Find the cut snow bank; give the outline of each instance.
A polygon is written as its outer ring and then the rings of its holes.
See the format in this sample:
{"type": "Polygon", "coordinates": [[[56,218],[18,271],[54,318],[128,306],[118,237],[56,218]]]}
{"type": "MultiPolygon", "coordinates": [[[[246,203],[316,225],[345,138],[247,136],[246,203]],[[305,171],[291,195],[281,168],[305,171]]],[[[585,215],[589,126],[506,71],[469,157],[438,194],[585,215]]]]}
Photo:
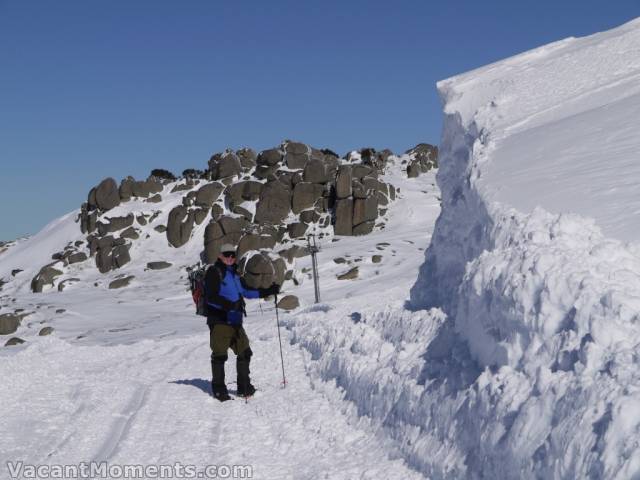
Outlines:
{"type": "Polygon", "coordinates": [[[640,101],[640,19],[613,30],[581,39],[567,39],[437,84],[446,111],[437,179],[442,193],[442,210],[418,278],[410,294],[415,309],[439,307],[448,315],[448,323],[483,372],[473,385],[451,392],[437,391],[442,396],[431,416],[451,406],[447,435],[464,451],[467,474],[567,478],[630,478],[640,473],[640,448],[637,440],[640,427],[640,244],[622,242],[640,235],[640,197],[636,179],[640,173],[640,134],[630,120],[640,101]],[[474,436],[478,444],[468,442],[474,436]]]}

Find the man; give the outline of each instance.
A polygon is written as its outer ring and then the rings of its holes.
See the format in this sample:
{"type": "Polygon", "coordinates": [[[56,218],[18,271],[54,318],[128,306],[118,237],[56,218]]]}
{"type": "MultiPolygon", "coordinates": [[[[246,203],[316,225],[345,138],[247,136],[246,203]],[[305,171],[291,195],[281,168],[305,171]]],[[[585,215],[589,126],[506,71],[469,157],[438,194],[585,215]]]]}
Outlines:
{"type": "Polygon", "coordinates": [[[248,338],[242,324],[243,315],[246,315],[244,305],[244,298],[261,298],[279,293],[279,287],[276,283],[266,289],[252,289],[246,288],[236,270],[236,246],[224,243],[221,247],[216,263],[209,267],[205,276],[205,292],[207,304],[207,324],[210,330],[210,338],[212,373],[212,392],[214,397],[222,402],[230,399],[225,382],[224,364],[228,358],[227,352],[230,347],[236,355],[237,371],[237,394],[244,397],[254,395],[255,387],[251,384],[249,376],[249,365],[252,354],[248,338]]]}

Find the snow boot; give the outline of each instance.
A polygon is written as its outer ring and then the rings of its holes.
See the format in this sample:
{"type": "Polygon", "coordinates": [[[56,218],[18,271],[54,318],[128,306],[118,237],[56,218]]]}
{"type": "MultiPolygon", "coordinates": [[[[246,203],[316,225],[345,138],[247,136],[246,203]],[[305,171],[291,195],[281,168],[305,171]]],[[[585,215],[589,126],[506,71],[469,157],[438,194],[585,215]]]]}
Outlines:
{"type": "Polygon", "coordinates": [[[250,382],[250,370],[249,366],[252,353],[251,349],[249,347],[237,357],[237,392],[238,396],[246,397],[251,396],[255,393],[256,389],[250,382]]]}
{"type": "Polygon", "coordinates": [[[222,402],[230,400],[227,388],[225,384],[225,377],[224,364],[227,357],[216,357],[212,356],[211,362],[212,366],[212,393],[213,397],[222,402]]]}

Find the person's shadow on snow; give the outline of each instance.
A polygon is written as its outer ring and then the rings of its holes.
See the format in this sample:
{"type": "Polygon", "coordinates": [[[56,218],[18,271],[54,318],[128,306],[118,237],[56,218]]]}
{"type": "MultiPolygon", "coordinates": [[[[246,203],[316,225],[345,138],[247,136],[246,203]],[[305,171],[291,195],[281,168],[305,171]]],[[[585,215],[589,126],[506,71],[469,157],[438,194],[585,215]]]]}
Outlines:
{"type": "Polygon", "coordinates": [[[201,390],[209,395],[211,394],[211,382],[207,380],[199,378],[194,379],[190,379],[170,381],[170,383],[181,385],[189,385],[197,388],[201,390]]]}

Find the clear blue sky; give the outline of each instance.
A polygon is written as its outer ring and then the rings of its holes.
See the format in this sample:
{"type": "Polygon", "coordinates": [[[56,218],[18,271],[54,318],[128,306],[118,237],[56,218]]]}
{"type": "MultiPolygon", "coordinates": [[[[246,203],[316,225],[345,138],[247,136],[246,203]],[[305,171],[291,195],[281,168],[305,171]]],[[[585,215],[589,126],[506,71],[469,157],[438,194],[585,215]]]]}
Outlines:
{"type": "Polygon", "coordinates": [[[403,151],[420,142],[438,143],[441,125],[440,103],[435,90],[436,81],[558,39],[609,29],[640,15],[640,0],[593,1],[589,0],[487,1],[324,1],[109,0],[0,0],[0,241],[35,232],[52,219],[81,205],[90,187],[106,176],[145,178],[152,168],[165,168],[179,173],[186,168],[204,168],[210,155],[227,147],[265,149],[289,138],[342,152],[365,146],[403,151]]]}

